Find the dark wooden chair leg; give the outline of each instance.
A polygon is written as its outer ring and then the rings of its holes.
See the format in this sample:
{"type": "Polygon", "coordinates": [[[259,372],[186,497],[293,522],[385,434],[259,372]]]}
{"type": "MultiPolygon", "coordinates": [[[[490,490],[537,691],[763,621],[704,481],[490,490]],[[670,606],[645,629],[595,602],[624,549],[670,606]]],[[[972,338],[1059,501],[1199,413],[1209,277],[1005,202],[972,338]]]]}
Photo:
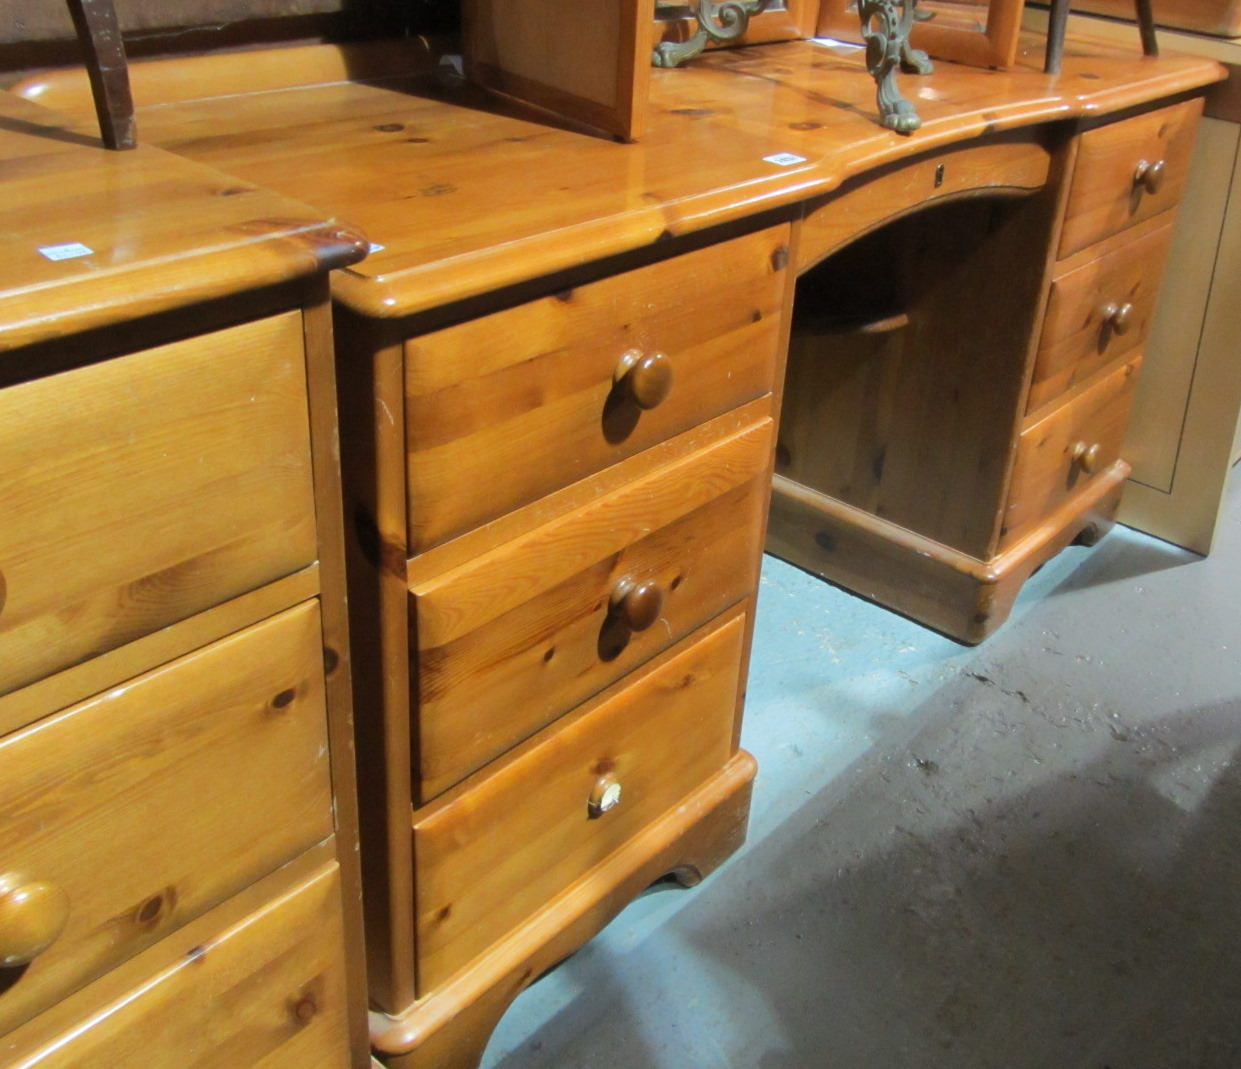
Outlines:
{"type": "Polygon", "coordinates": [[[1063,53],[1063,47],[1069,12],[1069,0],[1051,0],[1044,68],[1046,73],[1056,74],[1060,72],[1063,53]]]}
{"type": "Polygon", "coordinates": [[[1151,0],[1135,0],[1136,8],[1136,15],[1139,27],[1144,54],[1148,56],[1157,57],[1159,53],[1153,18],[1151,0]]]}
{"type": "MultiPolygon", "coordinates": [[[[1069,12],[1069,0],[1051,0],[1044,70],[1050,74],[1060,73],[1063,47],[1069,12]]],[[[1159,54],[1153,19],[1151,0],[1135,0],[1136,14],[1144,55],[1155,57],[1159,54]]]]}
{"type": "Polygon", "coordinates": [[[67,0],[78,37],[83,47],[103,142],[108,149],[130,149],[136,147],[136,128],[125,53],[113,0],[67,0]]]}

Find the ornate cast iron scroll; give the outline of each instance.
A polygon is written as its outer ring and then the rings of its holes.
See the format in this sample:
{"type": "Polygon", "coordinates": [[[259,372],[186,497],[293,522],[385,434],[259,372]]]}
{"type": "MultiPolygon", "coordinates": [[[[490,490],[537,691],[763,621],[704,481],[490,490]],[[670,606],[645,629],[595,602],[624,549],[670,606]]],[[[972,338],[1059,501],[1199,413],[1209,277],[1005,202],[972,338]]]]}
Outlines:
{"type": "Polygon", "coordinates": [[[898,66],[905,73],[930,74],[934,68],[925,52],[911,48],[908,38],[915,21],[927,17],[916,11],[916,0],[859,0],[858,9],[862,32],[866,45],[866,67],[877,83],[877,101],[881,124],[899,133],[908,134],[920,127],[921,121],[913,105],[903,97],[897,84],[896,73],[898,66]]]}
{"type": "Polygon", "coordinates": [[[721,43],[738,40],[747,30],[750,17],[763,11],[771,0],[700,0],[692,8],[699,27],[696,33],[684,42],[660,42],[652,53],[653,66],[671,68],[701,53],[710,41],[721,43]]]}

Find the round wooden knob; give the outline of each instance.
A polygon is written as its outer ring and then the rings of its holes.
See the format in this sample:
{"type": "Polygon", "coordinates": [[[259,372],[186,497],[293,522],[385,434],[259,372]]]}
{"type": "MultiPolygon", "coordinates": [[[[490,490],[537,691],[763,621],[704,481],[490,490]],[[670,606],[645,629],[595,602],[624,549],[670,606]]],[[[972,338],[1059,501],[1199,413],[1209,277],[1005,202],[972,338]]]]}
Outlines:
{"type": "Polygon", "coordinates": [[[613,774],[609,773],[597,778],[588,800],[588,809],[591,817],[598,817],[619,805],[622,793],[622,786],[613,774]]]}
{"type": "Polygon", "coordinates": [[[1103,323],[1118,335],[1124,335],[1132,327],[1134,312],[1134,306],[1129,302],[1120,303],[1108,302],[1102,309],[1103,323]]]}
{"type": "Polygon", "coordinates": [[[1087,443],[1083,441],[1078,441],[1072,446],[1071,457],[1073,462],[1086,474],[1093,474],[1097,469],[1102,450],[1099,443],[1087,443]]]}
{"type": "Polygon", "coordinates": [[[663,590],[653,581],[636,582],[624,580],[617,586],[611,598],[612,611],[630,631],[641,632],[651,627],[661,617],[664,599],[663,590]]]}
{"type": "Polygon", "coordinates": [[[671,360],[662,352],[644,353],[638,350],[628,350],[622,357],[614,374],[614,381],[623,384],[631,400],[640,408],[646,410],[655,408],[667,398],[673,385],[673,370],[671,360]]]}
{"type": "Polygon", "coordinates": [[[2,873],[0,877],[0,968],[26,965],[50,947],[62,933],[69,917],[69,900],[64,891],[53,884],[16,873],[2,873]]]}
{"type": "Polygon", "coordinates": [[[1157,194],[1163,186],[1166,168],[1165,160],[1150,161],[1143,159],[1136,166],[1134,176],[1134,184],[1143,188],[1151,194],[1157,194]]]}

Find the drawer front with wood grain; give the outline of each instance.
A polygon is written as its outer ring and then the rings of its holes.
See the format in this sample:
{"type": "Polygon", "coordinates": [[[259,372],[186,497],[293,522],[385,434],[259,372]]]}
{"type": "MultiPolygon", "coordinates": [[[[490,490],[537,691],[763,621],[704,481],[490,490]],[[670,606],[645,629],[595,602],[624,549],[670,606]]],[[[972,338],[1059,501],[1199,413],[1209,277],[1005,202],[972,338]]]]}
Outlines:
{"type": "Polygon", "coordinates": [[[320,626],[317,602],[299,606],[0,740],[0,879],[11,891],[3,896],[4,925],[0,955],[30,961],[22,972],[8,972],[0,989],[0,1034],[60,999],[333,833],[320,626]]]}
{"type": "Polygon", "coordinates": [[[1178,205],[1189,168],[1198,120],[1202,110],[1201,97],[1186,102],[1086,131],[1081,137],[1057,257],[1063,259],[1107,237],[1178,205]]]}
{"type": "Polygon", "coordinates": [[[1029,395],[1027,412],[1033,412],[1142,343],[1148,332],[1173,231],[1170,222],[1053,280],[1029,395]]]}
{"type": "Polygon", "coordinates": [[[606,695],[582,715],[530,746],[468,789],[415,815],[413,830],[416,871],[416,941],[419,991],[429,991],[572,886],[579,878],[723,768],[730,756],[745,616],[739,614],[690,646],[665,656],[624,688],[606,695]]]}
{"type": "Polygon", "coordinates": [[[656,471],[595,502],[411,591],[411,634],[417,644],[416,731],[421,800],[426,801],[747,596],[757,581],[759,535],[766,502],[773,422],[766,419],[656,471]]]}
{"type": "Polygon", "coordinates": [[[335,863],[207,941],[124,996],[108,1001],[66,1036],[41,1046],[8,1069],[269,1069],[350,1069],[340,883],[335,863]]]}
{"type": "Polygon", "coordinates": [[[999,546],[1006,548],[1098,475],[1108,471],[1119,459],[1141,360],[1141,354],[1022,432],[1020,437],[999,546]]]}
{"type": "Polygon", "coordinates": [[[788,226],[780,226],[666,260],[409,341],[406,346],[406,416],[409,552],[415,554],[770,391],[781,334],[781,312],[787,266],[788,226]]]}
{"type": "Polygon", "coordinates": [[[1040,131],[1019,130],[983,141],[940,149],[924,157],[867,178],[808,206],[800,228],[797,270],[800,274],[868,230],[909,211],[920,209],[938,201],[969,194],[1008,196],[1032,193],[1046,185],[1053,156],[1040,131]]]}
{"type": "Polygon", "coordinates": [[[316,546],[301,315],[289,313],[7,388],[0,393],[0,637],[0,693],[5,693],[197,613],[314,562],[316,546]]]}

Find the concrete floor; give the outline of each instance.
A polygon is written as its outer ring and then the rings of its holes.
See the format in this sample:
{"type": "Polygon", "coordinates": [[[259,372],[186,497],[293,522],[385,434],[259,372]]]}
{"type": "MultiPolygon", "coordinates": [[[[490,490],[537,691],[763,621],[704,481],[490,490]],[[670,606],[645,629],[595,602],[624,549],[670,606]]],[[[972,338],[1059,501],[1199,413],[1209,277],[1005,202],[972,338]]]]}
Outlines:
{"type": "Polygon", "coordinates": [[[1234,481],[1218,550],[1206,560],[1120,527],[1093,550],[1070,548],[1029,582],[1008,625],[981,647],[969,650],[770,559],[765,565],[744,742],[760,762],[749,843],[698,889],[654,889],[629,907],[602,935],[519,997],[492,1038],[486,1069],[1239,1069],[1241,1061],[1241,478],[1234,481]]]}

